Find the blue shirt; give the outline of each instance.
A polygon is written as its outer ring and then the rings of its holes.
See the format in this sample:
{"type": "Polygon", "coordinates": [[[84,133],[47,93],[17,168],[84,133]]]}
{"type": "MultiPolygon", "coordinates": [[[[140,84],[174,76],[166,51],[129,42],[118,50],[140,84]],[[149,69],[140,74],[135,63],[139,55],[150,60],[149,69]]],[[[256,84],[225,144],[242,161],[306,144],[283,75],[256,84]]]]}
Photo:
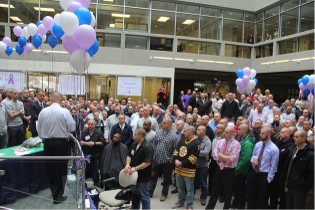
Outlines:
{"type": "Polygon", "coordinates": [[[216,131],[216,123],[214,121],[209,124],[209,125],[213,132],[215,133],[216,131]]]}
{"type": "MultiPolygon", "coordinates": [[[[279,159],[279,150],[277,146],[270,140],[267,141],[263,154],[260,167],[260,172],[264,172],[268,173],[268,181],[270,184],[274,177],[276,172],[277,172],[277,168],[279,159]]],[[[263,141],[259,141],[255,146],[253,151],[252,156],[256,156],[258,157],[264,142],[263,141]]]]}

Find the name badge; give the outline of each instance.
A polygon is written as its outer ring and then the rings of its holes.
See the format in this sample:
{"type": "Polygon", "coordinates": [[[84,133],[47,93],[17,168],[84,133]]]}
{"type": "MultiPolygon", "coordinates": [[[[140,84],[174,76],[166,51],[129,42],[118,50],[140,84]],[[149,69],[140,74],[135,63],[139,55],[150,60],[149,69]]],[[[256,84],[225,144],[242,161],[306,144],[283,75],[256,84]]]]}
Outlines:
{"type": "Polygon", "coordinates": [[[131,155],[134,155],[135,151],[133,149],[131,152],[131,155]]]}
{"type": "Polygon", "coordinates": [[[90,138],[89,134],[88,136],[85,136],[85,140],[89,140],[90,138]]]}

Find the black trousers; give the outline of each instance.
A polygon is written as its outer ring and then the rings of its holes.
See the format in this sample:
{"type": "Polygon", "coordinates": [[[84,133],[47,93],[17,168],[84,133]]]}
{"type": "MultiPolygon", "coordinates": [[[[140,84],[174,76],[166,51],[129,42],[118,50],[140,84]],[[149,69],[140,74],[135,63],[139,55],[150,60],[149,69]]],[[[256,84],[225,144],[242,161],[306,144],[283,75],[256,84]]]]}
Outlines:
{"type": "Polygon", "coordinates": [[[231,203],[233,192],[235,177],[235,169],[233,168],[224,168],[222,171],[217,164],[217,166],[213,177],[212,184],[212,191],[207,207],[206,205],[206,209],[214,209],[215,206],[219,197],[222,193],[223,190],[225,197],[223,209],[229,209],[231,203]]]}
{"type": "MultiPolygon", "coordinates": [[[[59,198],[63,195],[64,191],[65,184],[67,179],[67,170],[68,160],[50,160],[46,161],[46,168],[48,175],[48,177],[53,198],[55,200],[59,198]]],[[[55,138],[53,139],[45,139],[44,148],[44,152],[45,156],[68,156],[69,154],[69,144],[66,138],[55,138]]]]}
{"type": "Polygon", "coordinates": [[[163,174],[163,178],[164,178],[163,182],[162,195],[166,196],[168,195],[169,187],[169,186],[171,182],[171,177],[173,169],[173,167],[171,163],[170,162],[166,162],[168,163],[160,164],[153,163],[152,170],[152,178],[149,187],[150,193],[153,194],[156,187],[157,181],[159,177],[163,174]]]}
{"type": "Polygon", "coordinates": [[[248,188],[247,195],[248,193],[247,200],[247,208],[250,209],[266,209],[268,208],[269,188],[270,184],[268,182],[267,178],[268,174],[266,173],[261,172],[257,173],[253,171],[248,175],[248,188]]]}
{"type": "Polygon", "coordinates": [[[8,143],[8,147],[11,147],[16,146],[22,144],[25,138],[25,132],[24,134],[23,124],[20,125],[11,127],[8,127],[8,132],[9,138],[8,143]]]}
{"type": "Polygon", "coordinates": [[[286,203],[284,188],[284,184],[281,184],[280,179],[280,171],[277,171],[272,182],[270,184],[270,190],[269,188],[270,194],[270,204],[269,208],[272,209],[277,209],[278,207],[278,200],[280,196],[280,204],[279,208],[284,210],[286,203]]]}
{"type": "Polygon", "coordinates": [[[305,205],[307,197],[308,192],[300,189],[288,189],[288,192],[284,193],[286,194],[286,209],[305,209],[305,205]]]}
{"type": "Polygon", "coordinates": [[[212,191],[212,181],[215,170],[217,165],[218,165],[216,161],[211,157],[210,160],[211,160],[209,165],[208,176],[208,191],[210,195],[212,191]]]}
{"type": "Polygon", "coordinates": [[[246,175],[238,174],[235,178],[235,185],[234,194],[233,207],[237,209],[245,209],[245,207],[247,199],[247,177],[246,175]]]}

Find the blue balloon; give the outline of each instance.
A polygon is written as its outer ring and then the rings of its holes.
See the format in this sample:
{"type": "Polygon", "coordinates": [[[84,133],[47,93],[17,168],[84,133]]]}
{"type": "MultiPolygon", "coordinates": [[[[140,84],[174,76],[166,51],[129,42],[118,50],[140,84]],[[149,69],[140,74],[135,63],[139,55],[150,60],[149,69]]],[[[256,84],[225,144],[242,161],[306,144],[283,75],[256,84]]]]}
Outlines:
{"type": "Polygon", "coordinates": [[[314,88],[311,92],[314,97],[314,88]]]}
{"type": "Polygon", "coordinates": [[[19,36],[18,42],[21,47],[24,47],[25,46],[27,42],[26,38],[21,36],[20,38],[19,36]]]}
{"type": "Polygon", "coordinates": [[[40,22],[39,20],[36,24],[37,27],[44,22],[40,20],[40,22]]]}
{"type": "Polygon", "coordinates": [[[60,40],[52,35],[51,34],[48,38],[48,43],[53,49],[58,43],[59,41],[60,40]]]}
{"type": "Polygon", "coordinates": [[[24,52],[24,48],[19,45],[16,45],[16,49],[15,47],[17,53],[20,55],[24,52]]]}
{"type": "Polygon", "coordinates": [[[32,42],[33,46],[37,49],[42,45],[42,37],[39,35],[34,35],[32,38],[32,42]]]}
{"type": "Polygon", "coordinates": [[[78,17],[79,23],[79,25],[87,24],[88,25],[90,24],[92,19],[90,11],[86,8],[84,7],[81,7],[77,8],[74,12],[74,14],[78,17]]]}
{"type": "Polygon", "coordinates": [[[9,56],[13,53],[13,48],[10,46],[9,45],[5,51],[6,55],[9,56]]]}
{"type": "Polygon", "coordinates": [[[302,81],[300,78],[298,81],[298,84],[299,86],[302,81]]]}
{"type": "Polygon", "coordinates": [[[306,88],[303,92],[303,95],[307,97],[310,93],[311,92],[307,89],[306,88]]]}
{"type": "Polygon", "coordinates": [[[64,35],[64,32],[61,27],[60,25],[61,24],[55,23],[52,28],[52,34],[59,39],[64,35]]]}
{"type": "Polygon", "coordinates": [[[253,80],[255,81],[256,85],[258,85],[258,81],[255,77],[253,80]]]}
{"type": "Polygon", "coordinates": [[[98,51],[99,47],[99,43],[97,39],[96,39],[92,46],[87,50],[87,51],[91,57],[95,55],[98,51]]]}
{"type": "Polygon", "coordinates": [[[302,77],[301,80],[304,85],[308,85],[307,84],[309,81],[308,75],[307,77],[306,75],[302,77]]]}
{"type": "Polygon", "coordinates": [[[244,74],[243,70],[241,69],[240,69],[236,71],[236,74],[238,78],[243,78],[244,74]]]}

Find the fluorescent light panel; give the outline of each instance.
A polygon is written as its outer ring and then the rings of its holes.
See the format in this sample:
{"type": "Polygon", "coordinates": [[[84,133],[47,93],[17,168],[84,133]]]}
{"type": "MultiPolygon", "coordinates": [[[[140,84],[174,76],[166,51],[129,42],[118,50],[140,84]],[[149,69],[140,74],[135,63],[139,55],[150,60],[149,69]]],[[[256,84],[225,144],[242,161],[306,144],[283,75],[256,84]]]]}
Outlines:
{"type": "MultiPolygon", "coordinates": [[[[3,8],[8,8],[9,6],[8,4],[0,4],[0,7],[3,8]]],[[[16,8],[12,5],[11,6],[10,4],[10,8],[16,8]]]]}
{"type": "Polygon", "coordinates": [[[163,57],[155,56],[152,58],[156,59],[169,60],[173,60],[173,58],[169,57],[163,57]]]}
{"type": "Polygon", "coordinates": [[[109,24],[110,29],[111,28],[115,28],[115,24],[109,24]]]}
{"type": "Polygon", "coordinates": [[[43,12],[54,12],[56,11],[52,8],[46,8],[40,7],[42,8],[36,7],[33,8],[38,11],[39,10],[43,12]]]}
{"type": "Polygon", "coordinates": [[[179,61],[184,61],[193,62],[193,59],[177,58],[174,58],[174,60],[179,61]]]}
{"type": "Polygon", "coordinates": [[[113,0],[102,0],[105,2],[113,2],[113,0]]]}
{"type": "Polygon", "coordinates": [[[160,22],[167,22],[168,21],[170,17],[161,16],[158,20],[160,22]]]}
{"type": "Polygon", "coordinates": [[[199,62],[211,63],[215,63],[215,61],[209,60],[196,60],[199,62]]]}
{"type": "Polygon", "coordinates": [[[16,23],[21,25],[25,23],[22,22],[16,22],[16,23]]]}
{"type": "Polygon", "coordinates": [[[215,63],[222,64],[226,64],[230,65],[235,64],[233,62],[229,62],[219,61],[215,61],[215,63]]]}
{"type": "Polygon", "coordinates": [[[122,17],[129,18],[130,18],[130,15],[126,14],[112,13],[111,17],[112,16],[113,17],[117,17],[124,18],[122,17]]]}
{"type": "Polygon", "coordinates": [[[188,19],[186,20],[181,24],[189,25],[195,22],[195,20],[188,19]]]}
{"type": "Polygon", "coordinates": [[[304,58],[292,59],[293,62],[298,61],[310,60],[314,60],[315,58],[315,57],[306,57],[308,58],[304,58]]]}
{"type": "Polygon", "coordinates": [[[291,60],[278,60],[280,61],[275,61],[273,62],[274,64],[281,63],[289,62],[291,60]]]}
{"type": "Polygon", "coordinates": [[[14,21],[18,22],[22,22],[22,20],[16,16],[10,16],[10,20],[11,19],[14,21]]]}

